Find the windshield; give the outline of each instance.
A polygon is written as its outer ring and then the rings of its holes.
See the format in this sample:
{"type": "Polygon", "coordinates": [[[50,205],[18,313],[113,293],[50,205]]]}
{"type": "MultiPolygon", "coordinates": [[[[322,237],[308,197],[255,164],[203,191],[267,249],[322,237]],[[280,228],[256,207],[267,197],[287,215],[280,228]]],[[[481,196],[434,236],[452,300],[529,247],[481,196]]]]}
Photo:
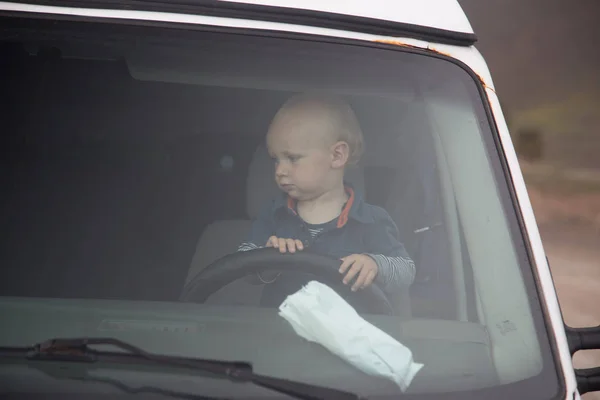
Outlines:
{"type": "MultiPolygon", "coordinates": [[[[57,337],[113,337],[159,354],[248,362],[261,374],[351,391],[372,398],[399,395],[400,389],[393,381],[368,374],[301,335],[279,311],[280,304],[313,280],[330,286],[368,322],[411,350],[414,361],[423,365],[404,394],[471,397],[551,399],[560,389],[530,263],[480,87],[472,75],[449,59],[400,47],[352,42],[167,28],[13,18],[2,20],[1,53],[2,188],[0,306],[1,323],[0,346],[24,346],[57,337]]],[[[204,377],[203,385],[171,379],[172,372],[128,366],[99,366],[98,374],[140,384],[183,385],[196,394],[258,397],[278,395],[204,377]]],[[[33,373],[16,364],[2,369],[3,377],[20,383],[33,373]]],[[[355,345],[340,336],[335,338],[348,350],[355,345]]]]}

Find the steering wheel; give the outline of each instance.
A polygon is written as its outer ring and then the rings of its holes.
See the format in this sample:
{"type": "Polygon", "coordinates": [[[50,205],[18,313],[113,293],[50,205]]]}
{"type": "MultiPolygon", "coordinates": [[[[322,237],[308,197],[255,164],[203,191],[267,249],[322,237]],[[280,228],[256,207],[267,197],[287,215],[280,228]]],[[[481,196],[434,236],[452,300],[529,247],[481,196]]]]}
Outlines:
{"type": "Polygon", "coordinates": [[[186,302],[203,303],[210,296],[229,283],[248,275],[267,270],[275,271],[301,273],[314,276],[314,280],[320,281],[333,289],[359,312],[389,315],[394,315],[394,310],[388,299],[381,289],[374,283],[364,289],[352,292],[349,285],[342,284],[342,276],[338,271],[341,261],[335,258],[304,251],[292,254],[288,253],[283,254],[272,248],[264,248],[248,251],[236,252],[225,256],[217,260],[205,268],[184,287],[180,300],[186,302]]]}

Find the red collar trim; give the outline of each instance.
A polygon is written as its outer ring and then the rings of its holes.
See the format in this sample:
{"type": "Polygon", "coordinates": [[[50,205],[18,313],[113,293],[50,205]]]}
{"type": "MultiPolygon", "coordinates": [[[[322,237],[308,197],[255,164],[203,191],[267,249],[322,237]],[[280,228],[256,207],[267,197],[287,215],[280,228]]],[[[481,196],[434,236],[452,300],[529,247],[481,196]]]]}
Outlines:
{"type": "Polygon", "coordinates": [[[339,228],[343,227],[347,223],[349,216],[350,211],[353,205],[355,197],[354,191],[353,189],[349,187],[345,187],[346,193],[347,193],[349,197],[339,217],[338,216],[337,227],[339,228]]]}

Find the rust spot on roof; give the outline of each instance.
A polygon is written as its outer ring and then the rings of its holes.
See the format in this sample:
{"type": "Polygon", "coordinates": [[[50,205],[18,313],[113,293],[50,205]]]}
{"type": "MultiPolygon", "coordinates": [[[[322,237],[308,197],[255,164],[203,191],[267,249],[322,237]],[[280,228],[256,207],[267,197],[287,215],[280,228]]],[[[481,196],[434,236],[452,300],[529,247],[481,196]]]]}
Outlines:
{"type": "Polygon", "coordinates": [[[449,57],[451,57],[456,58],[451,55],[451,54],[443,52],[434,48],[428,46],[428,50],[435,52],[435,53],[449,57]]]}
{"type": "Polygon", "coordinates": [[[375,42],[384,44],[388,44],[398,46],[419,49],[424,50],[428,50],[438,54],[443,55],[448,57],[452,57],[450,54],[443,52],[431,47],[431,46],[424,47],[420,47],[415,45],[403,42],[401,40],[383,39],[378,39],[380,40],[375,40],[375,42]]]}
{"type": "MultiPolygon", "coordinates": [[[[455,58],[451,54],[443,52],[432,47],[428,45],[426,48],[403,42],[401,40],[383,39],[378,39],[373,42],[379,43],[386,44],[403,47],[423,50],[427,50],[447,57],[455,58]]],[[[487,85],[485,81],[482,76],[474,72],[479,80],[485,88],[489,89],[493,92],[496,93],[494,89],[491,86],[487,85]]]]}
{"type": "Polygon", "coordinates": [[[423,49],[422,48],[411,44],[405,43],[399,40],[383,39],[378,39],[380,40],[375,40],[376,43],[379,43],[392,45],[404,47],[419,49],[423,49]]]}
{"type": "Polygon", "coordinates": [[[494,89],[486,83],[486,82],[481,75],[480,76],[477,72],[473,71],[481,83],[484,87],[484,88],[488,89],[493,92],[496,93],[494,89]]]}
{"type": "Polygon", "coordinates": [[[473,71],[473,72],[478,78],[481,83],[484,84],[485,87],[485,82],[481,75],[480,76],[477,72],[473,71]]]}

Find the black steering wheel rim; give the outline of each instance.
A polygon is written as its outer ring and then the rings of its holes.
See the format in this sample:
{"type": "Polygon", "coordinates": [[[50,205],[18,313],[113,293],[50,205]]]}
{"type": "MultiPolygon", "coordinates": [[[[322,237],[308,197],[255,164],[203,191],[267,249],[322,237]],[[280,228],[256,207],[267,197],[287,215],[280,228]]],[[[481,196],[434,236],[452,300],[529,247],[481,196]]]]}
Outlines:
{"type": "Polygon", "coordinates": [[[375,314],[394,315],[394,309],[385,294],[376,284],[372,284],[368,287],[352,293],[350,286],[342,284],[342,276],[338,271],[341,261],[335,258],[306,251],[298,252],[293,254],[287,253],[282,254],[278,250],[271,248],[265,248],[248,251],[242,251],[229,254],[217,260],[198,273],[185,287],[179,299],[184,302],[203,303],[213,294],[229,283],[248,275],[266,270],[302,272],[316,276],[318,280],[328,285],[344,298],[359,311],[375,314]]]}

